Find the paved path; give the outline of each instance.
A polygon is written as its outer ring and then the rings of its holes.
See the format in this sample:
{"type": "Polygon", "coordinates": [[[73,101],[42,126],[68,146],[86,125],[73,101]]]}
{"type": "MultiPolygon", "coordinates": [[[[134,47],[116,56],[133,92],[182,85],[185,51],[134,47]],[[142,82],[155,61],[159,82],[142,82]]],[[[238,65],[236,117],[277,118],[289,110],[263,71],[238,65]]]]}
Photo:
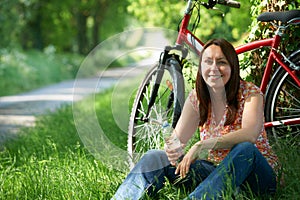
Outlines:
{"type": "Polygon", "coordinates": [[[37,116],[53,111],[65,104],[70,104],[83,98],[88,95],[92,94],[96,92],[100,92],[108,88],[113,86],[120,77],[124,78],[125,74],[128,78],[130,77],[138,75],[146,70],[145,66],[149,67],[150,61],[148,60],[138,67],[130,67],[108,70],[102,73],[101,74],[101,78],[97,77],[85,79],[76,79],[76,89],[74,86],[75,80],[69,80],[29,92],[17,95],[0,97],[0,148],[7,139],[14,138],[18,132],[19,128],[34,126],[35,122],[37,116]],[[98,83],[96,88],[94,83],[98,83]],[[75,90],[77,94],[73,94],[75,90]]]}

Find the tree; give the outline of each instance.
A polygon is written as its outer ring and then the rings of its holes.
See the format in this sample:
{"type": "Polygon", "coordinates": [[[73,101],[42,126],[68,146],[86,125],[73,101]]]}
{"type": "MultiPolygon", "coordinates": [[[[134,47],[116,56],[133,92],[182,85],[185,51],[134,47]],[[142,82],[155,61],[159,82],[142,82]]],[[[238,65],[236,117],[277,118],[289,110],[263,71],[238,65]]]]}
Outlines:
{"type": "Polygon", "coordinates": [[[121,0],[114,1],[108,0],[88,0],[90,1],[82,0],[78,0],[78,7],[73,10],[73,14],[76,18],[77,22],[77,31],[78,49],[79,53],[84,54],[88,53],[91,49],[98,45],[101,40],[110,35],[117,32],[122,31],[125,29],[127,15],[126,10],[127,5],[127,1],[121,0]]]}
{"type": "MultiPolygon", "coordinates": [[[[251,22],[250,16],[250,4],[248,0],[240,0],[241,4],[242,5],[240,9],[230,8],[225,6],[219,5],[216,6],[217,10],[208,10],[201,6],[201,22],[195,32],[196,35],[205,41],[211,38],[216,37],[224,37],[231,41],[235,41],[241,38],[242,34],[246,32],[251,22]]],[[[176,0],[129,0],[130,4],[128,7],[128,11],[145,25],[157,26],[161,26],[165,28],[176,30],[181,18],[185,8],[185,2],[176,0]]],[[[196,18],[196,12],[192,15],[196,18]]],[[[194,17],[191,21],[195,21],[194,17]]],[[[198,10],[194,9],[195,12],[198,10]]]]}
{"type": "Polygon", "coordinates": [[[43,1],[34,0],[30,0],[23,3],[19,3],[18,8],[19,6],[19,12],[20,10],[23,15],[23,19],[26,25],[22,28],[22,33],[20,34],[22,47],[24,48],[33,48],[37,49],[42,50],[44,46],[44,41],[42,29],[43,17],[44,9],[44,5],[43,1]]]}
{"type": "Polygon", "coordinates": [[[57,51],[67,51],[78,52],[82,54],[86,54],[102,40],[113,34],[124,30],[127,22],[127,13],[126,8],[128,4],[126,0],[117,0],[113,1],[109,0],[56,0],[47,1],[43,0],[4,0],[0,2],[0,8],[1,14],[0,19],[1,25],[0,30],[1,42],[2,48],[19,44],[25,49],[33,48],[42,50],[50,45],[54,46],[57,51]]]}
{"type": "Polygon", "coordinates": [[[4,48],[10,46],[16,45],[16,41],[21,31],[22,24],[21,17],[23,17],[18,14],[18,7],[16,6],[18,2],[18,0],[2,0],[0,3],[0,13],[1,11],[0,20],[0,25],[1,23],[0,30],[0,39],[1,37],[0,44],[0,48],[4,48]]]}

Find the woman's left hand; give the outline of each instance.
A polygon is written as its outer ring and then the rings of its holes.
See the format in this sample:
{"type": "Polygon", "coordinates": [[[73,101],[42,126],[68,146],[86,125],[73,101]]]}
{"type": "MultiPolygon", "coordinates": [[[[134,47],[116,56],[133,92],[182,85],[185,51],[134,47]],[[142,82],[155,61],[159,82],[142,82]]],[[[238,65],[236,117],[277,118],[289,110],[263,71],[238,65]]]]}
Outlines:
{"type": "Polygon", "coordinates": [[[186,175],[189,171],[190,165],[197,159],[199,154],[201,150],[201,144],[199,143],[195,143],[197,144],[194,144],[183,158],[181,162],[178,165],[176,169],[175,174],[180,174],[181,178],[187,177],[186,176],[186,175]]]}

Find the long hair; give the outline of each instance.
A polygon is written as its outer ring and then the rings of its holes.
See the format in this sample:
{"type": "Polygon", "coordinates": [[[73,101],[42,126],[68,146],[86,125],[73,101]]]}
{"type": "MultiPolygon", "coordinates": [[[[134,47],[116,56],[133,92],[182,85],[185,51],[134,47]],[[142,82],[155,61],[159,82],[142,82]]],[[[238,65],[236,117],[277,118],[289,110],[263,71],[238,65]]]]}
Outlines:
{"type": "Polygon", "coordinates": [[[200,59],[198,71],[196,81],[196,89],[197,97],[199,101],[199,106],[200,120],[199,125],[201,126],[207,121],[209,110],[210,110],[211,100],[209,92],[207,85],[202,76],[201,71],[201,65],[203,53],[209,46],[214,45],[219,46],[230,65],[231,69],[231,75],[229,81],[225,85],[225,90],[226,94],[227,102],[229,109],[228,115],[226,116],[226,120],[225,125],[232,124],[234,122],[236,113],[238,108],[238,102],[237,97],[241,78],[240,77],[239,63],[237,55],[234,48],[230,43],[223,39],[212,39],[205,44],[203,49],[200,55],[200,59]]]}

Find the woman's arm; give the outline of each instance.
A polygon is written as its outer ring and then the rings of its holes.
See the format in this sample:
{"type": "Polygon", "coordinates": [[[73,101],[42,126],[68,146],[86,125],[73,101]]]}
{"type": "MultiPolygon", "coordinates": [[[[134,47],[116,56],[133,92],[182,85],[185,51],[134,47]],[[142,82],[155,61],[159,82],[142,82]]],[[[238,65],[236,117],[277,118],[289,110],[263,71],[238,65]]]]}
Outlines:
{"type": "MultiPolygon", "coordinates": [[[[199,112],[194,109],[190,99],[188,98],[185,102],[181,115],[178,121],[174,131],[173,134],[176,134],[182,144],[182,147],[184,147],[191,137],[192,137],[196,130],[198,126],[199,122],[199,112]]],[[[169,160],[173,166],[174,164],[175,166],[177,159],[181,156],[176,149],[167,149],[165,145],[165,150],[169,160]]]]}
{"type": "Polygon", "coordinates": [[[199,112],[195,110],[189,98],[185,102],[181,115],[175,128],[175,131],[178,137],[182,144],[186,144],[193,135],[198,127],[200,118],[199,117],[199,112]]]}

